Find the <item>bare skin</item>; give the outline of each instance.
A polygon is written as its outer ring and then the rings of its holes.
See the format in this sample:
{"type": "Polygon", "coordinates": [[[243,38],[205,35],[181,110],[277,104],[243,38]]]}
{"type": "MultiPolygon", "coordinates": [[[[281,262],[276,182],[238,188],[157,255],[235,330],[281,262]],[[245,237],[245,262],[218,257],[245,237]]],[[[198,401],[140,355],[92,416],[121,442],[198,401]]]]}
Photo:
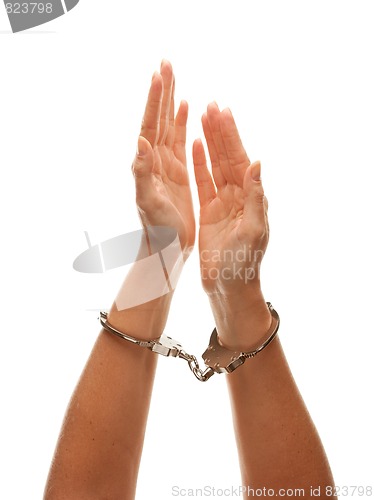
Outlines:
{"type": "MultiPolygon", "coordinates": [[[[44,500],[75,500],[111,499],[131,500],[135,497],[136,484],[157,361],[157,356],[146,349],[142,349],[103,331],[99,336],[69,404],[46,485],[44,500]]],[[[195,239],[195,226],[185,155],[186,124],[188,109],[187,103],[183,101],[176,116],[174,116],[174,78],[170,63],[164,61],[161,66],[161,73],[153,76],[138,145],[138,153],[133,164],[136,187],[136,200],[143,224],[164,225],[177,228],[184,256],[187,258],[195,239]]],[[[138,338],[146,339],[157,338],[162,334],[167,318],[172,297],[170,293],[160,298],[132,308],[119,311],[114,303],[109,315],[109,321],[116,328],[138,338]]],[[[147,287],[147,269],[140,276],[135,265],[124,284],[120,293],[131,293],[134,287],[147,287]]]]}
{"type": "MultiPolygon", "coordinates": [[[[259,162],[251,164],[242,143],[230,110],[220,111],[216,104],[212,102],[208,107],[202,121],[212,166],[212,176],[208,169],[203,146],[200,140],[195,141],[193,151],[196,181],[198,186],[200,205],[200,229],[199,240],[203,286],[209,298],[221,343],[230,349],[248,351],[260,345],[266,338],[272,320],[261,290],[260,277],[260,265],[268,243],[269,229],[267,214],[267,203],[260,178],[261,166],[259,162]]],[[[264,351],[227,376],[241,469],[243,485],[258,489],[288,489],[303,488],[307,499],[310,495],[310,485],[321,486],[321,498],[325,498],[324,487],[334,483],[322,444],[290,371],[279,340],[277,337],[264,351]]]]}
{"type": "MultiPolygon", "coordinates": [[[[231,349],[252,350],[266,338],[271,319],[261,290],[260,265],[268,243],[269,233],[267,206],[260,177],[261,166],[259,162],[251,164],[243,146],[230,110],[220,111],[216,104],[210,104],[202,120],[212,166],[212,175],[208,169],[203,146],[200,140],[194,142],[193,155],[200,205],[199,246],[203,287],[209,298],[221,343],[231,349]]],[[[44,500],[93,500],[97,499],[132,500],[135,496],[137,478],[157,361],[156,355],[102,331],[97,340],[68,407],[45,489],[44,500]]],[[[321,486],[321,498],[325,498],[323,485],[333,485],[333,480],[321,441],[299,393],[277,337],[261,354],[227,375],[243,483],[257,489],[305,488],[304,498],[309,498],[310,486],[321,486]]],[[[136,200],[141,220],[145,228],[149,225],[174,227],[178,233],[184,261],[188,258],[195,241],[195,223],[186,163],[185,147],[188,106],[184,100],[174,116],[174,77],[170,63],[163,61],[160,73],[153,76],[133,167],[136,189],[136,200]]],[[[140,339],[154,339],[161,335],[165,327],[172,298],[172,292],[159,298],[128,309],[119,309],[115,301],[109,314],[109,322],[118,329],[140,339]]],[[[153,266],[138,268],[136,263],[126,279],[120,293],[131,295],[135,289],[146,287],[153,266]]]]}

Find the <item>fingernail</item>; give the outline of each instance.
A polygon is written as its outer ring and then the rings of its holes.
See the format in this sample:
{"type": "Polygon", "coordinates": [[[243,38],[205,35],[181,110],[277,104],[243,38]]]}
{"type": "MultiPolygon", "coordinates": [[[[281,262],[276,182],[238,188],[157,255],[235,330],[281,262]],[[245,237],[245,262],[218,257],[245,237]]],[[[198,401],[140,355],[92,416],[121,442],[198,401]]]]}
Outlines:
{"type": "Polygon", "coordinates": [[[137,156],[144,156],[146,153],[146,149],[143,142],[139,136],[137,147],[137,156]]]}
{"type": "Polygon", "coordinates": [[[218,105],[216,101],[212,101],[212,102],[208,104],[207,109],[208,110],[212,108],[217,108],[219,109],[218,105]]]}
{"type": "Polygon", "coordinates": [[[158,73],[159,72],[155,71],[152,76],[152,82],[158,74],[158,73]]]}
{"type": "Polygon", "coordinates": [[[251,165],[251,176],[254,181],[260,181],[261,179],[261,163],[257,161],[251,165]]]}

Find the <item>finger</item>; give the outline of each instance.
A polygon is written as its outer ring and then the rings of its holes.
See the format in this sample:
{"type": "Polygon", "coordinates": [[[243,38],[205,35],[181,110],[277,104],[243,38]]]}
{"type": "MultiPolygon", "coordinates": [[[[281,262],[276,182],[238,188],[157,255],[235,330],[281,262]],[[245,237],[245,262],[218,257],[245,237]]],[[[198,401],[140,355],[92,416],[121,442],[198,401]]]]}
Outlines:
{"type": "Polygon", "coordinates": [[[141,136],[139,136],[137,154],[133,163],[132,168],[135,179],[137,204],[141,204],[150,199],[150,195],[154,192],[155,187],[153,179],[154,154],[153,151],[152,146],[148,140],[141,136]]]}
{"type": "Polygon", "coordinates": [[[165,144],[166,138],[168,133],[170,105],[172,93],[173,79],[173,71],[170,62],[163,60],[161,64],[161,74],[163,81],[163,93],[161,109],[160,124],[160,130],[158,142],[160,145],[165,144]]]}
{"type": "Polygon", "coordinates": [[[175,109],[174,99],[175,91],[175,77],[173,77],[172,88],[169,110],[168,131],[165,143],[168,147],[172,147],[174,143],[175,131],[175,119],[174,115],[175,109]]]}
{"type": "Polygon", "coordinates": [[[212,169],[213,178],[216,186],[218,190],[225,186],[226,186],[226,180],[221,170],[219,162],[218,154],[216,150],[209,124],[206,113],[202,115],[202,124],[205,138],[207,143],[212,169]]]}
{"type": "Polygon", "coordinates": [[[221,171],[227,183],[231,184],[235,184],[235,180],[231,170],[231,166],[229,161],[225,147],[224,141],[222,135],[220,123],[221,119],[221,114],[219,109],[216,103],[212,103],[208,105],[207,112],[207,117],[209,124],[216,151],[219,164],[221,171]]]}
{"type": "Polygon", "coordinates": [[[188,103],[183,100],[180,104],[175,120],[175,128],[173,149],[175,156],[182,164],[186,166],[186,152],[185,148],[186,140],[186,127],[188,115],[188,103]]]}
{"type": "Polygon", "coordinates": [[[243,186],[243,181],[246,170],[250,163],[250,161],[244,148],[236,125],[231,111],[227,108],[221,112],[221,117],[220,124],[222,137],[229,162],[231,166],[232,175],[239,186],[243,186]]]}
{"type": "Polygon", "coordinates": [[[266,196],[264,196],[264,200],[265,216],[267,231],[269,235],[270,230],[268,216],[268,200],[266,196]]]}
{"type": "Polygon", "coordinates": [[[200,139],[194,140],[193,149],[193,157],[195,177],[199,196],[200,207],[204,206],[214,199],[216,196],[216,192],[214,184],[210,173],[207,166],[206,158],[203,145],[200,139]]]}
{"type": "Polygon", "coordinates": [[[155,72],[153,76],[143,119],[141,129],[140,135],[149,141],[153,148],[157,144],[159,128],[161,105],[163,86],[162,78],[159,73],[155,72]]]}
{"type": "Polygon", "coordinates": [[[260,162],[254,162],[245,172],[243,184],[244,198],[244,206],[243,221],[241,230],[243,235],[248,234],[255,238],[261,238],[266,232],[267,227],[266,216],[266,209],[264,192],[260,176],[261,166],[260,162]]]}

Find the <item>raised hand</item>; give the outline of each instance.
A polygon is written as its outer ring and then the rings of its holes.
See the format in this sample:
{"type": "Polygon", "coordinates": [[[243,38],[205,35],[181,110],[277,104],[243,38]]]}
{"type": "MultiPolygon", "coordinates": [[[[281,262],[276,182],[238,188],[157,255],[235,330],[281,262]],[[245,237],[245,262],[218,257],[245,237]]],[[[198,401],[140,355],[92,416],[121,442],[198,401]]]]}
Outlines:
{"type": "Polygon", "coordinates": [[[248,285],[258,285],[259,277],[259,267],[268,242],[269,231],[267,219],[267,205],[260,177],[260,162],[251,164],[242,143],[231,112],[227,109],[220,112],[218,106],[214,103],[208,106],[207,113],[203,115],[202,121],[212,166],[213,179],[208,169],[203,146],[200,140],[195,141],[193,151],[196,178],[200,203],[200,227],[199,240],[203,286],[208,293],[222,292],[226,294],[239,292],[248,285]]]}
{"type": "Polygon", "coordinates": [[[174,114],[174,97],[175,81],[171,64],[167,61],[162,61],[160,74],[156,72],[153,76],[138,143],[138,150],[133,165],[133,171],[136,183],[136,199],[139,212],[143,225],[164,226],[175,228],[178,232],[181,245],[185,258],[189,255],[194,243],[195,235],[195,225],[191,194],[186,164],[185,144],[186,140],[186,125],[188,113],[188,105],[186,101],[182,101],[175,117],[174,114]]]}
{"type": "Polygon", "coordinates": [[[242,144],[235,122],[230,110],[226,109],[221,112],[214,102],[208,106],[207,111],[201,119],[212,165],[212,176],[208,169],[203,144],[199,139],[194,142],[193,153],[195,173],[200,203],[200,229],[199,236],[200,262],[203,287],[208,294],[212,305],[220,338],[228,345],[248,345],[248,337],[243,338],[243,333],[238,323],[244,318],[248,324],[248,315],[252,315],[254,322],[252,331],[265,331],[269,321],[269,314],[260,289],[260,265],[268,243],[269,231],[267,216],[267,205],[260,177],[260,162],[251,163],[242,144]]]}

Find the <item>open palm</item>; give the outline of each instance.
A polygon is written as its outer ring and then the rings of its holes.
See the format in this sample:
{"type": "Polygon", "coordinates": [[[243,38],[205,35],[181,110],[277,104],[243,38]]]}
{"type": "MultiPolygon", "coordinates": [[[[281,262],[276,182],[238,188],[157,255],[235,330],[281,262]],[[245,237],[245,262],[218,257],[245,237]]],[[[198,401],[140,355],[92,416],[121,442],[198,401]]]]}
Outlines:
{"type": "Polygon", "coordinates": [[[161,74],[155,73],[152,80],[138,144],[138,153],[133,165],[133,170],[136,181],[136,196],[138,208],[144,226],[168,226],[177,230],[183,251],[187,256],[194,244],[195,234],[195,225],[191,194],[187,169],[185,148],[188,107],[187,102],[182,101],[175,117],[174,114],[174,94],[175,82],[172,68],[169,62],[165,61],[161,64],[161,74]]]}
{"type": "Polygon", "coordinates": [[[200,140],[195,141],[193,151],[196,178],[200,202],[200,226],[199,241],[201,270],[204,288],[208,293],[223,292],[227,293],[233,289],[237,290],[259,279],[259,266],[268,241],[268,228],[266,208],[266,202],[259,176],[261,165],[257,162],[250,166],[250,161],[242,144],[232,115],[229,110],[220,111],[214,102],[208,106],[207,113],[203,115],[202,122],[211,161],[213,178],[208,169],[203,146],[200,140]]]}

